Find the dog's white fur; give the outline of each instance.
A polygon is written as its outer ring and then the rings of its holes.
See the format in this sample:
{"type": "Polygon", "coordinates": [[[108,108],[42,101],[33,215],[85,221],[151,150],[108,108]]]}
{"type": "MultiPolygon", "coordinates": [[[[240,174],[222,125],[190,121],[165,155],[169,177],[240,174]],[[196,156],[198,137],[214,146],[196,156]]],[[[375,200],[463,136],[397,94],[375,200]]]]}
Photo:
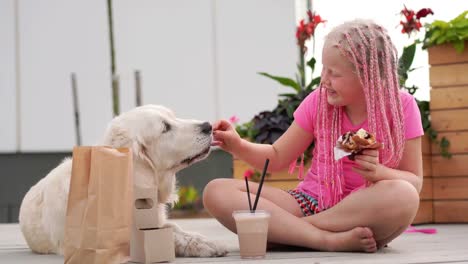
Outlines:
{"type": "MultiPolygon", "coordinates": [[[[217,243],[211,242],[199,234],[185,232],[173,223],[167,222],[166,204],[174,204],[178,199],[176,187],[175,173],[180,170],[206,157],[209,153],[211,142],[211,125],[195,120],[178,119],[168,108],[154,105],[146,105],[122,114],[111,121],[100,145],[105,145],[115,147],[128,147],[132,149],[134,166],[134,184],[140,187],[158,187],[158,199],[159,223],[164,223],[164,226],[172,226],[174,230],[175,247],[177,256],[221,256],[227,253],[226,249],[217,243]]],[[[72,164],[72,160],[68,158],[30,189],[23,200],[20,210],[19,220],[21,229],[27,243],[34,252],[44,254],[54,253],[63,255],[63,248],[65,219],[72,164]]]]}

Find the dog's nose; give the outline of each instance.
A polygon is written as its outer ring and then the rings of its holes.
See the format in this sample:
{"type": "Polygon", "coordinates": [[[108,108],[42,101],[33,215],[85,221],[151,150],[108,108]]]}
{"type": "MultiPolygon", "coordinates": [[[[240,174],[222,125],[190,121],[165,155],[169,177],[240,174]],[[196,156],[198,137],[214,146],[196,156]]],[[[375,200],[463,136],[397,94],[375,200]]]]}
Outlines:
{"type": "Polygon", "coordinates": [[[210,123],[209,122],[205,122],[201,124],[200,123],[201,132],[205,134],[211,134],[212,130],[212,127],[210,123]]]}

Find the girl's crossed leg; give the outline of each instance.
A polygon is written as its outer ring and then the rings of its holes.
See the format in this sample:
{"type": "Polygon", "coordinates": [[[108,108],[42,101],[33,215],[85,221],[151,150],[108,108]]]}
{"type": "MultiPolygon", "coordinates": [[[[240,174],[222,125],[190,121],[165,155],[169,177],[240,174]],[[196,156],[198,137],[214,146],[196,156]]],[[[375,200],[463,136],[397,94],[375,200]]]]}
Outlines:
{"type": "MultiPolygon", "coordinates": [[[[413,219],[418,206],[418,196],[416,190],[408,183],[400,181],[383,181],[377,183],[373,186],[351,194],[334,207],[313,216],[304,217],[295,199],[285,191],[264,185],[257,208],[269,211],[271,215],[268,237],[269,242],[305,247],[325,251],[354,251],[375,252],[378,246],[387,243],[400,234],[409,224],[413,219]],[[392,200],[378,198],[387,196],[395,193],[399,194],[392,200]],[[404,204],[397,204],[406,197],[404,204]]],[[[236,232],[235,222],[232,216],[232,211],[248,209],[248,204],[245,184],[242,180],[226,179],[217,179],[210,182],[205,188],[203,196],[204,205],[213,216],[231,231],[236,232]]],[[[255,183],[250,183],[251,200],[254,201],[259,185],[255,183]]]]}

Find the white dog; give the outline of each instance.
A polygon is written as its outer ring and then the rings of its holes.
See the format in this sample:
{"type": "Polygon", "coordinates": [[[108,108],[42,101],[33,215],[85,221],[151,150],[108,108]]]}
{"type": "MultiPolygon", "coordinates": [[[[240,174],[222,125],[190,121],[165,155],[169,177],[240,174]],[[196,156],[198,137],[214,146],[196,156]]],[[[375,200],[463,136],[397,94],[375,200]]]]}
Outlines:
{"type": "MultiPolygon", "coordinates": [[[[177,256],[199,256],[204,257],[225,255],[227,251],[224,247],[208,240],[199,234],[185,232],[173,223],[167,222],[166,204],[173,204],[178,200],[175,176],[176,172],[208,156],[212,139],[212,129],[210,123],[191,120],[178,119],[169,109],[161,106],[149,105],[136,108],[113,119],[108,127],[101,145],[116,147],[128,147],[132,149],[134,166],[134,182],[137,186],[144,187],[158,186],[158,200],[159,222],[174,229],[175,248],[177,256]]],[[[63,255],[64,232],[67,202],[72,164],[72,160],[68,158],[30,189],[24,198],[20,209],[19,220],[22,232],[29,246],[34,252],[45,254],[53,253],[63,255]]]]}

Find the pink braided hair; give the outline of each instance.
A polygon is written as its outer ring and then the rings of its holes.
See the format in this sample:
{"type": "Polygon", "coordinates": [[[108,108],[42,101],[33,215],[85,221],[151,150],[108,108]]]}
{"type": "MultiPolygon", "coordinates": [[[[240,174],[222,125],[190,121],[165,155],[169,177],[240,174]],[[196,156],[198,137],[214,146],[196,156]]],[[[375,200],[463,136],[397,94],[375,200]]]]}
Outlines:
{"type": "MultiPolygon", "coordinates": [[[[383,165],[394,168],[398,165],[402,157],[405,140],[404,133],[404,117],[399,95],[400,89],[397,72],[397,52],[385,29],[371,21],[365,20],[353,20],[335,28],[326,36],[325,43],[338,48],[354,67],[363,88],[367,109],[367,116],[370,132],[376,135],[378,141],[384,143],[384,148],[380,150],[380,161],[383,165]]],[[[343,162],[334,160],[333,151],[336,141],[345,131],[341,131],[343,112],[343,107],[328,105],[326,93],[321,85],[320,91],[317,115],[315,128],[317,133],[316,146],[314,150],[314,158],[320,163],[324,163],[325,172],[317,165],[320,185],[320,194],[319,205],[322,209],[331,207],[340,201],[343,197],[343,162]],[[325,202],[321,195],[326,191],[331,200],[325,202]]]]}

